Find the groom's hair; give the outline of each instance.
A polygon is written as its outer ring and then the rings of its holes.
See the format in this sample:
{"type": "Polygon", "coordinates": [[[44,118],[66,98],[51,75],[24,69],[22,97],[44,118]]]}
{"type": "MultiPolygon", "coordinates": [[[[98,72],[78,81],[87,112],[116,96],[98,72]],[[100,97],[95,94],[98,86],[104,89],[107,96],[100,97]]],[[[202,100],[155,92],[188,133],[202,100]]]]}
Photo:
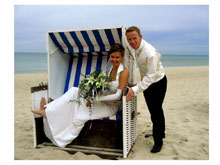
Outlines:
{"type": "Polygon", "coordinates": [[[124,54],[124,50],[125,50],[123,46],[121,45],[123,44],[118,43],[114,43],[116,44],[111,45],[110,52],[109,50],[109,55],[115,52],[119,52],[122,54],[122,58],[124,54]]]}
{"type": "Polygon", "coordinates": [[[128,32],[136,31],[140,37],[141,33],[139,28],[135,26],[133,26],[129,27],[126,31],[126,35],[128,32]]]}

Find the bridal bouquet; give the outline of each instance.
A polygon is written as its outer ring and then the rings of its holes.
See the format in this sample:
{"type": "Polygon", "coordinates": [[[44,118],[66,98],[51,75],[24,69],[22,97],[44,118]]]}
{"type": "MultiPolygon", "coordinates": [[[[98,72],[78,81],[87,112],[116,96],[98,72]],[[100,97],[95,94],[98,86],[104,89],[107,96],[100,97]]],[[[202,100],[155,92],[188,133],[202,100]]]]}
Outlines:
{"type": "Polygon", "coordinates": [[[103,95],[104,91],[108,89],[109,89],[108,83],[108,79],[105,72],[99,71],[95,71],[90,74],[85,76],[85,78],[80,82],[79,86],[79,90],[78,97],[83,98],[83,99],[88,101],[92,104],[94,100],[97,104],[99,101],[99,96],[103,95]]]}

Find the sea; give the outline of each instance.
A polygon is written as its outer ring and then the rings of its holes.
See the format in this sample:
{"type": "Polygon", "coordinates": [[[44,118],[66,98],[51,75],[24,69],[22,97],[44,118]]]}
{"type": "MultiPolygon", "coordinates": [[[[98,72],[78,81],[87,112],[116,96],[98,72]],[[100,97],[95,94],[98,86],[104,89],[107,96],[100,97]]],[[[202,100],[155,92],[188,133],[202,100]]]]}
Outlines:
{"type": "MultiPolygon", "coordinates": [[[[47,59],[47,53],[16,53],[18,52],[14,53],[14,74],[41,73],[47,72],[47,64],[48,66],[47,59]]],[[[165,55],[167,54],[163,55],[161,60],[164,67],[177,67],[198,66],[209,66],[209,56],[207,55],[165,55]]]]}

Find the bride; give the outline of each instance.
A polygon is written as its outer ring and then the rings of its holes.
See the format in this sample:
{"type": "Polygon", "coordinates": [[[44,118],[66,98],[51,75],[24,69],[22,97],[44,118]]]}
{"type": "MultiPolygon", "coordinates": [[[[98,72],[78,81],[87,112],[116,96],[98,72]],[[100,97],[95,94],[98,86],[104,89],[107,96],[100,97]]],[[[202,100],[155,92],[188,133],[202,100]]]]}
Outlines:
{"type": "Polygon", "coordinates": [[[45,131],[46,136],[57,146],[64,147],[70,143],[78,136],[84,125],[88,120],[100,119],[111,116],[115,115],[119,109],[118,105],[107,105],[101,101],[107,101],[120,100],[121,98],[123,88],[126,88],[128,82],[129,74],[128,70],[121,64],[123,58],[124,50],[123,46],[120,44],[113,44],[110,49],[110,58],[111,68],[109,71],[108,76],[110,81],[109,83],[110,89],[107,95],[99,97],[100,102],[94,104],[91,116],[89,113],[89,109],[90,103],[80,98],[81,105],[75,102],[70,102],[70,100],[77,99],[79,88],[73,87],[70,89],[63,95],[50,103],[46,105],[45,98],[41,98],[40,105],[40,110],[31,110],[32,112],[40,115],[44,117],[49,131],[45,131]]]}

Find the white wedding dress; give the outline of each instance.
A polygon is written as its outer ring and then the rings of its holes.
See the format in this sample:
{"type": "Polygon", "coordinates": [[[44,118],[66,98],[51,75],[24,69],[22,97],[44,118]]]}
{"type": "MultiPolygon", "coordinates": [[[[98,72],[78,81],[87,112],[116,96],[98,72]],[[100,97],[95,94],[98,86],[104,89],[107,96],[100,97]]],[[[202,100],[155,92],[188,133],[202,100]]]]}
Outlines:
{"type": "MultiPolygon", "coordinates": [[[[103,102],[95,103],[92,111],[92,115],[90,117],[89,109],[86,105],[86,101],[81,98],[80,101],[82,103],[78,104],[77,102],[72,102],[69,100],[77,100],[78,92],[78,88],[72,87],[63,95],[50,103],[46,105],[46,110],[45,108],[47,119],[44,119],[44,131],[46,135],[55,145],[60,147],[64,147],[70,143],[78,136],[84,125],[88,120],[100,119],[111,116],[115,115],[120,108],[116,105],[108,105],[103,102]]],[[[119,76],[120,72],[124,69],[121,63],[117,72],[116,80],[110,82],[110,89],[108,95],[116,93],[119,89],[118,90],[119,82],[119,76]]],[[[111,73],[109,71],[108,75],[111,73]]],[[[120,95],[121,97],[121,92],[120,95]]]]}

